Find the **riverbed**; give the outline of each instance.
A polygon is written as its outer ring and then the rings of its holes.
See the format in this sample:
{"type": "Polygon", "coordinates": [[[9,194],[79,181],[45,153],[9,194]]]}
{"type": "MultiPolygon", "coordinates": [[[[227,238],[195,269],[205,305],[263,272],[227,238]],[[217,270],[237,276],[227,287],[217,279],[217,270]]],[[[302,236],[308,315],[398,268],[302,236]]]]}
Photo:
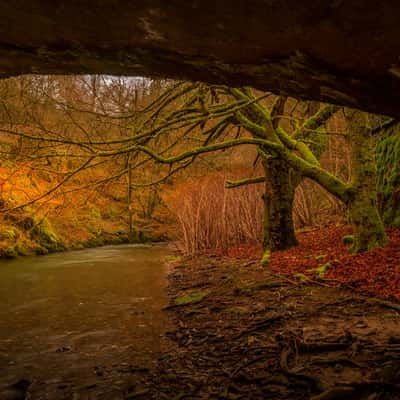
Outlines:
{"type": "Polygon", "coordinates": [[[22,379],[30,381],[29,395],[33,398],[59,399],[82,398],[80,393],[86,393],[85,398],[123,398],[138,382],[130,382],[129,375],[153,366],[161,349],[161,338],[168,324],[162,308],[166,305],[167,268],[164,261],[169,249],[164,245],[121,245],[55,254],[39,257],[26,257],[0,263],[0,387],[6,387],[22,379]]]}

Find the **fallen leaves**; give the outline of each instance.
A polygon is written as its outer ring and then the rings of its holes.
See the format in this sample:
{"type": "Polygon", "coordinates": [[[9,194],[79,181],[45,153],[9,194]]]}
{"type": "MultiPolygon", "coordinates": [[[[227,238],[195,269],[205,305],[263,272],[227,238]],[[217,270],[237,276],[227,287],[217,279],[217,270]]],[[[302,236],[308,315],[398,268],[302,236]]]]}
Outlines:
{"type": "MultiPolygon", "coordinates": [[[[360,293],[400,301],[400,230],[394,229],[388,231],[390,242],[387,246],[366,253],[356,254],[350,254],[348,250],[349,244],[343,242],[343,237],[349,237],[352,227],[346,226],[337,227],[333,226],[298,234],[299,245],[292,249],[273,253],[268,268],[275,273],[293,276],[303,276],[315,279],[315,271],[327,264],[331,265],[322,278],[331,285],[349,287],[360,293]]],[[[238,258],[260,258],[262,253],[261,248],[254,246],[242,246],[230,250],[228,256],[238,258]]]]}

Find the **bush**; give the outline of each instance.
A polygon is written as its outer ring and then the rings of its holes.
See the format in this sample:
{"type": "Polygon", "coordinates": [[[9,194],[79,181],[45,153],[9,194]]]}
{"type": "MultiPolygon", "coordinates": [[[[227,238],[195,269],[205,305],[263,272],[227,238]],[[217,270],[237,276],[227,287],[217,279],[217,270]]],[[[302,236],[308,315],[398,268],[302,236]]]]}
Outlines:
{"type": "Polygon", "coordinates": [[[65,247],[61,240],[58,237],[54,231],[50,223],[46,218],[42,218],[39,222],[35,224],[31,230],[30,234],[32,239],[38,242],[40,246],[50,251],[59,251],[64,249],[65,247]]]}
{"type": "Polygon", "coordinates": [[[226,254],[229,248],[244,244],[257,244],[261,242],[262,230],[263,203],[262,199],[263,185],[250,185],[232,189],[225,189],[225,183],[226,177],[222,174],[216,174],[208,177],[192,179],[179,186],[175,192],[167,197],[166,202],[175,215],[177,221],[179,248],[185,255],[194,255],[209,250],[214,250],[226,254]]]}

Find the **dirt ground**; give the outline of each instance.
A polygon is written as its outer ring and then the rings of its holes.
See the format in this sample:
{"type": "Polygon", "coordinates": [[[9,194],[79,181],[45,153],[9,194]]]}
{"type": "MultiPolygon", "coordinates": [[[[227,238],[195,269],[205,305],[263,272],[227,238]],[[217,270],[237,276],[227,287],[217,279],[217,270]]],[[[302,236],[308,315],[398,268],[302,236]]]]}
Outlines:
{"type": "Polygon", "coordinates": [[[144,393],[133,391],[128,398],[181,399],[299,399],[325,400],[346,399],[391,400],[400,399],[400,304],[364,297],[347,290],[331,287],[323,283],[300,283],[272,273],[255,263],[216,258],[202,259],[178,265],[170,276],[169,293],[172,301],[167,311],[174,327],[166,333],[171,345],[160,358],[157,368],[147,376],[144,393]]]}

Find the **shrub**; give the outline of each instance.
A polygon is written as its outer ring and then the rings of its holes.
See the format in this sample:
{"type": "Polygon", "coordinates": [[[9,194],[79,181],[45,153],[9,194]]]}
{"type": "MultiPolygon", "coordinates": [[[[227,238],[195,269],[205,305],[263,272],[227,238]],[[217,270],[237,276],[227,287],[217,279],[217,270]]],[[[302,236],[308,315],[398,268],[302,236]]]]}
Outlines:
{"type": "Polygon", "coordinates": [[[256,244],[261,242],[263,203],[261,197],[263,190],[263,185],[252,185],[231,189],[225,189],[225,176],[221,174],[216,174],[201,178],[193,178],[183,184],[179,185],[174,193],[170,193],[166,200],[169,207],[175,215],[178,229],[179,248],[185,255],[194,255],[208,250],[213,250],[226,254],[229,248],[244,244],[256,244]]]}

